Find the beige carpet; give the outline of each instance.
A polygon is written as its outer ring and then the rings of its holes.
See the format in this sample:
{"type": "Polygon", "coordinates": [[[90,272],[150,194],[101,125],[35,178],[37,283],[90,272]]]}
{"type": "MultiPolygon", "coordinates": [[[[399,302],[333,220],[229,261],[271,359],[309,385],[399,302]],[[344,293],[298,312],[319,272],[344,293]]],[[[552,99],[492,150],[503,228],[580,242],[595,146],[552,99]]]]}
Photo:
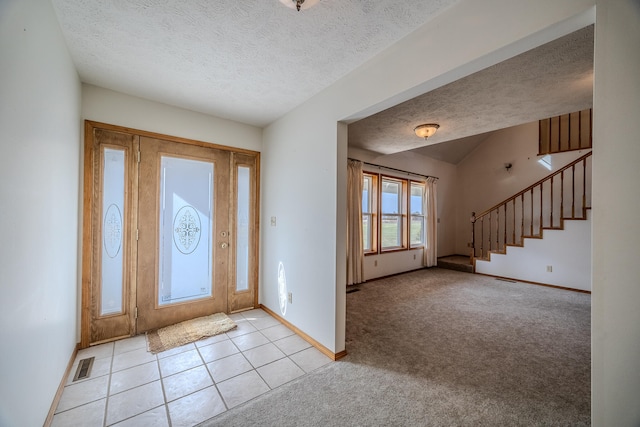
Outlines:
{"type": "Polygon", "coordinates": [[[591,295],[529,284],[504,282],[488,277],[437,268],[430,268],[361,284],[346,296],[346,340],[347,356],[225,412],[201,425],[208,427],[278,426],[283,427],[312,426],[523,426],[590,426],[590,321],[591,295]]]}
{"type": "Polygon", "coordinates": [[[238,327],[233,320],[223,313],[217,313],[212,315],[201,317],[183,322],[146,333],[148,351],[154,354],[161,352],[205,338],[223,333],[238,327]]]}

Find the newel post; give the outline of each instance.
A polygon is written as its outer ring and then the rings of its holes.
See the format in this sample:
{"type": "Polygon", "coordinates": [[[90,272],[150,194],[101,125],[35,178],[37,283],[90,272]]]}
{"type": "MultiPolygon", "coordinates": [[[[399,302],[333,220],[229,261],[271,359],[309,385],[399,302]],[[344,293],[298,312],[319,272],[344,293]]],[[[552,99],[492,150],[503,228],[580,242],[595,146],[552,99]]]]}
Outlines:
{"type": "Polygon", "coordinates": [[[475,225],[476,219],[475,212],[472,212],[470,220],[471,224],[472,232],[471,230],[470,257],[470,264],[474,265],[473,264],[473,260],[475,256],[475,225]]]}

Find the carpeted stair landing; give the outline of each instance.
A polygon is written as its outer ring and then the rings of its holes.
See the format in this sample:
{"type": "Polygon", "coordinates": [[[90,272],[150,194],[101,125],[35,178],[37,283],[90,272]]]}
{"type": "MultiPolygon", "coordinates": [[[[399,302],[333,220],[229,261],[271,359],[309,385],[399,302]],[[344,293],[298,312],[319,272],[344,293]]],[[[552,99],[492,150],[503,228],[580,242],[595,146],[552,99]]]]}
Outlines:
{"type": "Polygon", "coordinates": [[[457,255],[453,255],[449,256],[438,258],[437,265],[440,268],[470,273],[473,273],[473,267],[470,263],[470,259],[469,256],[457,255]]]}

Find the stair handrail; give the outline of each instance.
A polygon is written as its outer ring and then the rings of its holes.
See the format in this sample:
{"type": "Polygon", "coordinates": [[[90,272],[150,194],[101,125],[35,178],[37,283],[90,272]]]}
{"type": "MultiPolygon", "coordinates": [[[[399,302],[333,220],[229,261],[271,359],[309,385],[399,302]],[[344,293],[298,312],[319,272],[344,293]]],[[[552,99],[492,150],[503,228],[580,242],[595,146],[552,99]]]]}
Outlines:
{"type": "MultiPolygon", "coordinates": [[[[540,186],[540,214],[539,235],[542,236],[543,224],[543,210],[542,206],[543,186],[547,181],[551,181],[551,201],[550,224],[553,228],[553,179],[559,175],[562,183],[564,178],[564,172],[571,169],[573,187],[570,217],[565,217],[563,210],[563,200],[561,195],[560,208],[560,221],[569,218],[576,219],[575,210],[576,197],[575,192],[575,168],[577,164],[583,163],[582,186],[582,215],[585,216],[586,202],[586,159],[592,156],[592,150],[556,171],[548,175],[510,197],[479,214],[472,212],[470,220],[472,229],[471,241],[469,245],[471,249],[470,263],[475,266],[474,260],[476,256],[476,223],[481,222],[480,253],[480,257],[484,258],[484,219],[488,216],[489,227],[488,234],[488,247],[487,254],[492,253],[492,232],[491,223],[492,213],[497,213],[496,242],[497,249],[500,253],[501,243],[505,251],[508,243],[507,230],[507,209],[509,203],[513,203],[513,218],[512,243],[516,244],[516,220],[515,207],[516,201],[520,196],[522,205],[524,208],[524,194],[531,193],[531,213],[532,217],[530,221],[531,232],[533,236],[533,216],[534,212],[533,203],[533,192],[536,187],[540,186]],[[500,208],[504,208],[504,230],[502,243],[500,237],[500,208]]],[[[520,240],[528,236],[524,236],[524,210],[521,214],[521,231],[520,240]]]]}
{"type": "Polygon", "coordinates": [[[592,155],[592,150],[584,155],[568,164],[562,168],[550,174],[531,185],[523,190],[512,196],[497,204],[491,208],[486,210],[480,214],[475,215],[475,221],[487,215],[491,212],[494,211],[503,205],[512,201],[518,197],[524,194],[550,179],[581,162],[587,158],[592,155]]]}

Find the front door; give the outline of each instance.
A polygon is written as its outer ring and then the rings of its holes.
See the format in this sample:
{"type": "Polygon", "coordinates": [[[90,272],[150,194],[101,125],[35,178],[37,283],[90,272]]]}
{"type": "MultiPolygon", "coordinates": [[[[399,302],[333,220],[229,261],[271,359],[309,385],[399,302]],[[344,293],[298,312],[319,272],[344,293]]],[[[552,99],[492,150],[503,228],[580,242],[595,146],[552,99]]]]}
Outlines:
{"type": "Polygon", "coordinates": [[[257,196],[258,154],[250,152],[238,152],[222,147],[110,126],[88,122],[85,137],[85,209],[83,274],[82,347],[137,334],[193,318],[220,312],[232,312],[256,307],[257,301],[257,196]]]}
{"type": "Polygon", "coordinates": [[[226,151],[142,137],[140,145],[141,149],[139,206],[138,267],[138,333],[173,324],[185,319],[220,312],[227,312],[227,278],[230,255],[229,240],[229,206],[230,182],[229,177],[230,153],[226,151]]]}

